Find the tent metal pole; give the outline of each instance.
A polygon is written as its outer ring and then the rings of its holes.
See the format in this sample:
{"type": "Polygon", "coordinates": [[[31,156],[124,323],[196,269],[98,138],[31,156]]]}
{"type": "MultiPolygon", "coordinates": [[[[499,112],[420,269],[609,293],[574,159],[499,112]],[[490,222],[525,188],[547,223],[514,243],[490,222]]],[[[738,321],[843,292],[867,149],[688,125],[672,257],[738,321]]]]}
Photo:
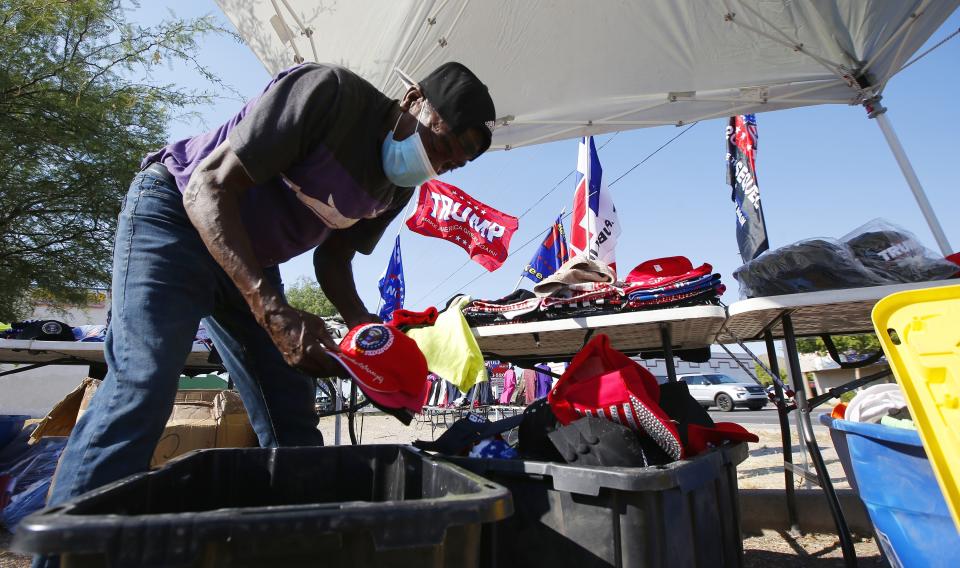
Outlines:
{"type": "Polygon", "coordinates": [[[951,255],[954,251],[951,247],[930,203],[892,125],[887,117],[885,108],[879,105],[879,100],[875,101],[876,106],[867,107],[869,118],[875,118],[916,200],[927,223],[940,249],[941,253],[945,256],[951,255]]]}

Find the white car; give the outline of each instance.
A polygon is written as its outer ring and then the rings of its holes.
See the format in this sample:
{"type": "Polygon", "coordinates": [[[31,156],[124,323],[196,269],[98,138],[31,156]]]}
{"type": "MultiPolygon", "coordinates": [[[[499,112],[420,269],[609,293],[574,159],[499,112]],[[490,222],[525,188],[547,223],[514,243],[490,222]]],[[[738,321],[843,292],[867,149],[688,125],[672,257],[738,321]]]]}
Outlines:
{"type": "Polygon", "coordinates": [[[744,381],[722,374],[686,374],[678,376],[678,380],[686,383],[692,397],[705,407],[716,406],[719,410],[727,412],[733,411],[735,407],[746,407],[752,410],[760,410],[768,403],[769,399],[764,387],[753,381],[744,381]]]}

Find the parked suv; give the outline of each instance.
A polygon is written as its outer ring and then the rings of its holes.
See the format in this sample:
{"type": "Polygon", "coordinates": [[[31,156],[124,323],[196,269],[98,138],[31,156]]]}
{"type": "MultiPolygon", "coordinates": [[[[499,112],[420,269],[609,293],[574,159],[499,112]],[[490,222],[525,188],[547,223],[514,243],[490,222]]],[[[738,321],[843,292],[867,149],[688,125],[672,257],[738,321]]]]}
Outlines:
{"type": "Polygon", "coordinates": [[[765,388],[753,381],[744,381],[722,374],[689,374],[687,375],[678,375],[678,380],[686,382],[690,393],[700,404],[708,408],[715,405],[719,410],[727,412],[731,411],[738,406],[744,406],[752,410],[758,410],[764,407],[769,400],[765,388]]]}

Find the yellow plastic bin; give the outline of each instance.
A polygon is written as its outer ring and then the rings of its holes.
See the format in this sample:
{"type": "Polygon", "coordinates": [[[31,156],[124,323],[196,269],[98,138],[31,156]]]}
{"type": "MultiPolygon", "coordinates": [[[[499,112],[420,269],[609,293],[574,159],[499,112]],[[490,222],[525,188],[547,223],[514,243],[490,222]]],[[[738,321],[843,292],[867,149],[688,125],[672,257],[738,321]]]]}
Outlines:
{"type": "Polygon", "coordinates": [[[955,525],[960,531],[960,487],[960,354],[960,284],[895,293],[878,302],[872,313],[875,329],[898,382],[904,393],[923,445],[955,525]]]}

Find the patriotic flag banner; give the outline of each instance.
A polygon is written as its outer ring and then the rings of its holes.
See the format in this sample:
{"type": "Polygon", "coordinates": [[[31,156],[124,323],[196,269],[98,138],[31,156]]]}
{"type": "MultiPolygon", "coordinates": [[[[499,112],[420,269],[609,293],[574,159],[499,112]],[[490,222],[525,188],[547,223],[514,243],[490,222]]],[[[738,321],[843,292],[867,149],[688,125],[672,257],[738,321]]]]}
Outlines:
{"type": "Polygon", "coordinates": [[[603,173],[592,136],[580,140],[577,167],[577,183],[575,191],[571,224],[571,248],[575,256],[584,253],[609,265],[615,270],[615,246],[621,232],[621,228],[609,190],[603,180],[603,173]]]}
{"type": "Polygon", "coordinates": [[[562,223],[562,213],[557,219],[531,260],[524,270],[523,275],[536,283],[540,282],[551,275],[565,262],[569,259],[566,237],[562,223]]]}
{"type": "Polygon", "coordinates": [[[383,303],[377,315],[384,321],[390,321],[395,310],[403,308],[405,293],[405,287],[400,244],[400,237],[398,233],[391,256],[386,269],[378,284],[380,293],[383,303]]]}
{"type": "Polygon", "coordinates": [[[455,186],[435,180],[431,180],[421,185],[416,209],[406,223],[411,231],[425,236],[441,238],[462,247],[473,260],[491,272],[500,267],[507,258],[510,240],[518,227],[518,219],[476,200],[455,186]]]}
{"type": "Polygon", "coordinates": [[[758,135],[755,114],[732,116],[726,129],[727,147],[727,183],[732,186],[731,199],[735,204],[737,241],[742,259],[745,264],[769,248],[756,174],[755,163],[758,135]]]}

